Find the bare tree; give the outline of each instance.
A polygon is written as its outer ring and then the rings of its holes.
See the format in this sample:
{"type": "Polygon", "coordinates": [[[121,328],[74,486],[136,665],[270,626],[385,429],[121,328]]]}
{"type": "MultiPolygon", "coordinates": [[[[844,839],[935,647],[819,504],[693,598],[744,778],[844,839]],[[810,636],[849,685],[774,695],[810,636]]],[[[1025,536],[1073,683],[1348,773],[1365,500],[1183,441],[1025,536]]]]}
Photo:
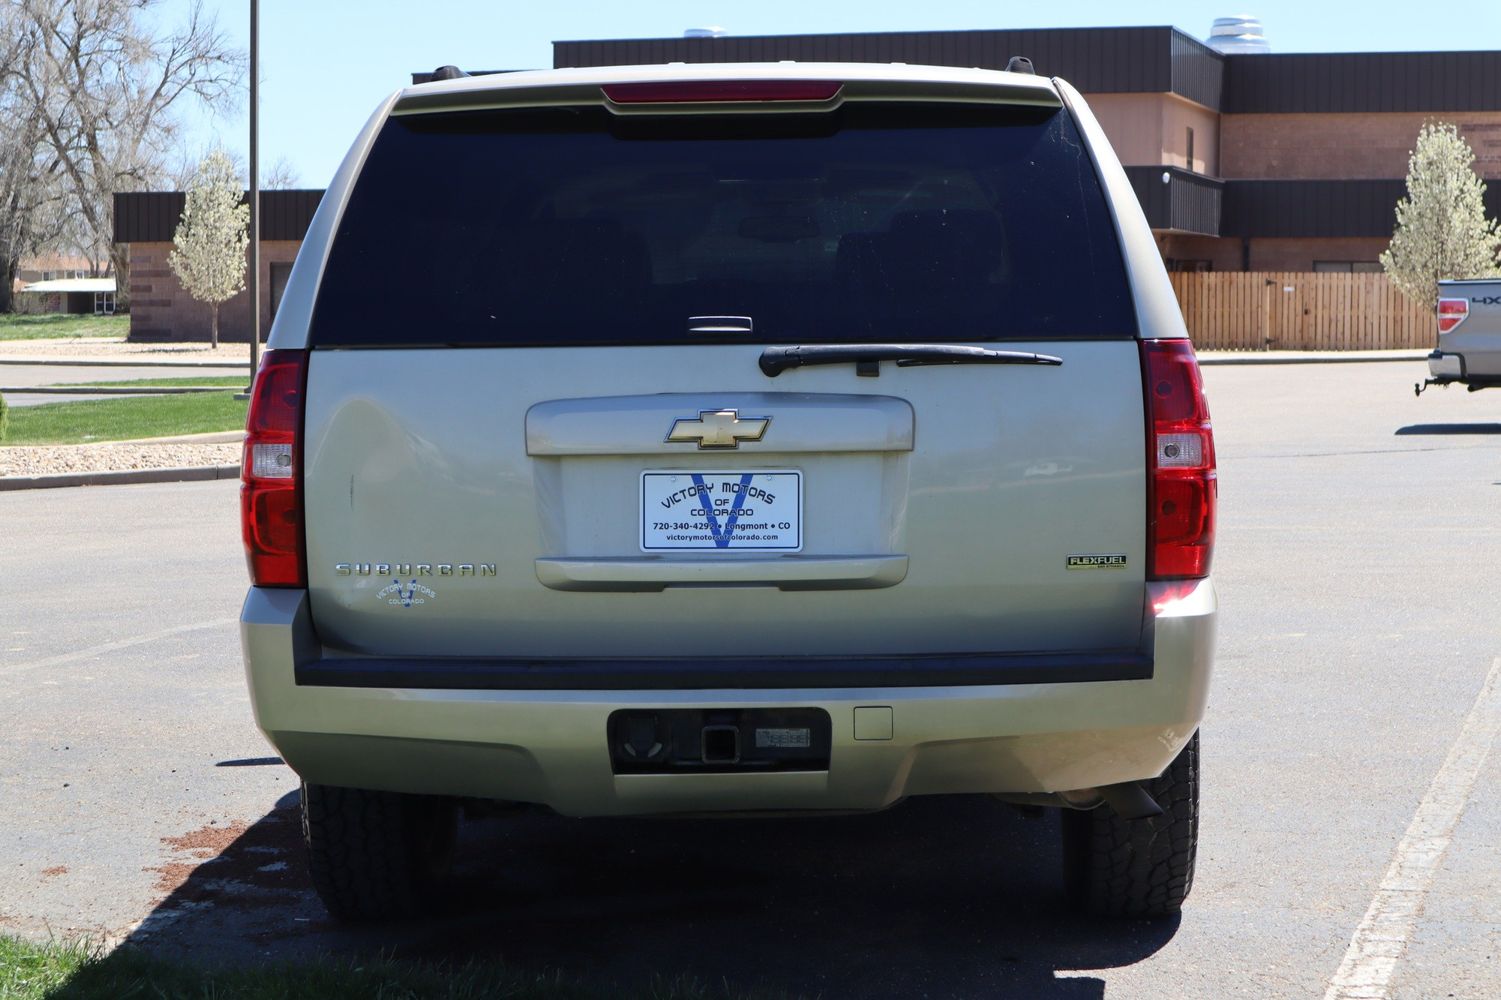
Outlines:
{"type": "MultiPolygon", "coordinates": [[[[30,90],[17,68],[23,64],[27,40],[20,30],[16,11],[8,6],[0,6],[0,314],[13,311],[12,290],[21,259],[33,255],[62,241],[67,219],[60,161],[49,149],[40,117],[30,97],[30,90]]],[[[39,81],[40,90],[46,91],[46,81],[39,81]]]]}
{"type": "Polygon", "coordinates": [[[179,145],[160,178],[161,183],[172,190],[185,191],[192,187],[198,176],[202,163],[211,154],[227,156],[242,186],[246,186],[246,156],[238,150],[217,144],[201,146],[196,152],[179,145]]]}
{"type": "Polygon", "coordinates": [[[298,188],[301,182],[297,168],[284,156],[277,159],[269,171],[263,175],[260,186],[261,190],[288,190],[298,188]]]}
{"type": "Polygon", "coordinates": [[[113,195],[149,186],[163,171],[166,155],[179,131],[173,108],[184,98],[195,97],[211,104],[233,103],[243,73],[244,57],[230,46],[213,15],[204,13],[201,0],[193,1],[182,24],[165,35],[154,34],[145,13],[161,0],[0,0],[11,16],[21,45],[21,60],[14,68],[69,188],[83,250],[91,256],[108,255],[113,265],[122,306],[128,302],[129,264],[123,247],[113,244],[113,195]]]}

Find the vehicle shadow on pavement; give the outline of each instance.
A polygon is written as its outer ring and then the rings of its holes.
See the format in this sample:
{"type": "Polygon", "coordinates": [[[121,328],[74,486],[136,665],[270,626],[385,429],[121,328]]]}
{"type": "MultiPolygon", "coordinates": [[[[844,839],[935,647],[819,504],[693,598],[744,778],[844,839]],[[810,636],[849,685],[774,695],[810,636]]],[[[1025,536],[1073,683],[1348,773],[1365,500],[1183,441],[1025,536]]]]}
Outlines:
{"type": "Polygon", "coordinates": [[[392,954],[407,959],[453,962],[500,961],[522,970],[554,970],[612,989],[639,990],[656,974],[822,997],[1003,996],[1081,1000],[1104,997],[1104,981],[1088,972],[1128,965],[1151,955],[1172,939],[1179,921],[1096,923],[1075,916],[1064,906],[1057,815],[1030,820],[1001,803],[977,797],[916,799],[880,815],[802,819],[572,820],[537,811],[468,822],[462,828],[457,876],[439,918],[349,929],[330,922],[312,892],[302,863],[296,794],[284,797],[273,811],[191,869],[125,943],[154,955],[209,964],[292,961],[311,957],[392,954]]]}
{"type": "Polygon", "coordinates": [[[1460,435],[1501,435],[1501,423],[1455,423],[1453,424],[1417,424],[1400,427],[1393,433],[1397,436],[1423,436],[1430,435],[1437,436],[1460,435]]]}

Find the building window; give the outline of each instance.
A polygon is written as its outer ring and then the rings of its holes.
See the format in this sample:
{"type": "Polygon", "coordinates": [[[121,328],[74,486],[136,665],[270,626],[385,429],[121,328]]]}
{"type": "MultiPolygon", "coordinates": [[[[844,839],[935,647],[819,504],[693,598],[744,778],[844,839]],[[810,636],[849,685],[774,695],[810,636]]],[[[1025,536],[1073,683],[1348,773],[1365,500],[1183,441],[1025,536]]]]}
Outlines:
{"type": "Polygon", "coordinates": [[[270,287],[270,315],[269,319],[273,320],[279,308],[292,268],[292,263],[272,262],[269,267],[270,287]]]}
{"type": "Polygon", "coordinates": [[[1213,270],[1213,264],[1211,260],[1205,259],[1195,259],[1167,258],[1165,262],[1166,270],[1174,272],[1209,272],[1213,270]]]}
{"type": "Polygon", "coordinates": [[[115,304],[114,300],[115,296],[113,292],[96,292],[94,298],[94,311],[96,315],[112,315],[115,310],[115,304]]]}
{"type": "Polygon", "coordinates": [[[1316,273],[1380,273],[1384,270],[1379,262],[1369,261],[1326,261],[1314,260],[1312,270],[1316,273]]]}
{"type": "Polygon", "coordinates": [[[1193,127],[1188,127],[1186,130],[1186,147],[1187,169],[1191,171],[1196,171],[1195,158],[1195,139],[1193,127]]]}

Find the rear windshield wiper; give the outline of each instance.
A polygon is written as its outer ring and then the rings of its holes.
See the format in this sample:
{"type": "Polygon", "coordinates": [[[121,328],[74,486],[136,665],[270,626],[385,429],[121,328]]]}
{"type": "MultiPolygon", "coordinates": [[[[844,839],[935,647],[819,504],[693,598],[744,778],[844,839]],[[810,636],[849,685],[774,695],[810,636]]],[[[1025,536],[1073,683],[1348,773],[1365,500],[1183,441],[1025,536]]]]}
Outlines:
{"type": "Polygon", "coordinates": [[[764,375],[775,377],[785,370],[804,366],[855,363],[861,376],[878,376],[880,361],[895,361],[899,367],[962,364],[1019,364],[1057,366],[1063,363],[1060,357],[1027,352],[993,350],[969,346],[938,344],[880,344],[810,345],[765,348],[760,356],[759,365],[764,375]]]}

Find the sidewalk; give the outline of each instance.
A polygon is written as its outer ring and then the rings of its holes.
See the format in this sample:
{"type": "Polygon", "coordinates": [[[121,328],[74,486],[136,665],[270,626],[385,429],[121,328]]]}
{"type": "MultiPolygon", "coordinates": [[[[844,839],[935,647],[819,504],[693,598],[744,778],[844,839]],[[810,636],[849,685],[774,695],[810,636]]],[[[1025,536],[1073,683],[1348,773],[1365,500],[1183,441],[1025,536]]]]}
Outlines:
{"type": "Polygon", "coordinates": [[[133,343],[111,338],[66,338],[68,339],[0,341],[0,365],[48,365],[162,367],[185,368],[241,366],[249,369],[249,344],[223,344],[215,350],[202,343],[133,343]]]}
{"type": "MultiPolygon", "coordinates": [[[[0,342],[0,365],[102,365],[181,367],[220,367],[249,364],[249,344],[223,344],[215,351],[202,344],[136,344],[113,340],[80,338],[71,340],[45,340],[0,342]]],[[[1409,361],[1421,362],[1428,356],[1429,349],[1364,351],[1233,351],[1205,350],[1198,353],[1200,362],[1207,365],[1258,364],[1353,363],[1409,361]]]]}
{"type": "MultiPolygon", "coordinates": [[[[185,436],[138,441],[78,445],[0,447],[0,491],[59,486],[182,481],[237,477],[243,431],[220,434],[185,436]]],[[[222,367],[227,364],[248,364],[249,345],[224,345],[215,352],[202,345],[134,345],[113,341],[31,341],[0,344],[0,364],[109,365],[181,367],[222,367]],[[8,351],[19,344],[38,345],[29,354],[8,351]]],[[[1203,351],[1198,356],[1204,366],[1405,362],[1419,365],[1427,357],[1428,350],[1317,352],[1269,351],[1203,351]]]]}
{"type": "Polygon", "coordinates": [[[1424,362],[1431,349],[1405,349],[1399,350],[1365,351],[1216,351],[1208,350],[1198,352],[1198,360],[1203,365],[1255,365],[1278,364],[1402,362],[1424,362]]]}

